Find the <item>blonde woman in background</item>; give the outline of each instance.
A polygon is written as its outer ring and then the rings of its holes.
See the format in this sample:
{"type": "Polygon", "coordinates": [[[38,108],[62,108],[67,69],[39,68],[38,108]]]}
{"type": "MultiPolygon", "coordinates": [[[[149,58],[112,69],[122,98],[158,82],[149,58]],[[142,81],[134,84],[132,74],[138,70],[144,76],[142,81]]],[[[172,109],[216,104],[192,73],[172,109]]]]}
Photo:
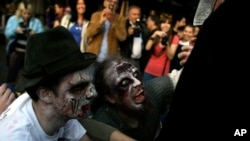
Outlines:
{"type": "Polygon", "coordinates": [[[7,82],[10,83],[14,84],[18,75],[19,71],[22,67],[24,63],[25,51],[26,46],[28,37],[33,34],[42,32],[44,31],[43,26],[40,20],[37,18],[33,16],[32,5],[29,3],[20,2],[16,11],[16,14],[11,16],[8,20],[6,26],[5,31],[5,35],[8,40],[7,49],[6,47],[7,58],[7,62],[9,69],[8,71],[7,82]]]}

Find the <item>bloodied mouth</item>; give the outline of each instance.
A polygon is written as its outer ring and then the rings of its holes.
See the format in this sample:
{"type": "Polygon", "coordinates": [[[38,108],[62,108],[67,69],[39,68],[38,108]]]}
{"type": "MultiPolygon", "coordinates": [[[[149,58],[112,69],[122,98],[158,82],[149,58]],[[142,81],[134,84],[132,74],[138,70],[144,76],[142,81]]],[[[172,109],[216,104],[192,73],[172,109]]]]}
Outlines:
{"type": "Polygon", "coordinates": [[[145,91],[141,90],[134,96],[134,99],[135,103],[142,103],[143,102],[145,98],[144,92],[145,91]]]}
{"type": "Polygon", "coordinates": [[[78,115],[79,116],[85,118],[83,117],[87,117],[88,112],[90,108],[90,105],[88,104],[83,106],[82,107],[82,114],[78,115]]]}

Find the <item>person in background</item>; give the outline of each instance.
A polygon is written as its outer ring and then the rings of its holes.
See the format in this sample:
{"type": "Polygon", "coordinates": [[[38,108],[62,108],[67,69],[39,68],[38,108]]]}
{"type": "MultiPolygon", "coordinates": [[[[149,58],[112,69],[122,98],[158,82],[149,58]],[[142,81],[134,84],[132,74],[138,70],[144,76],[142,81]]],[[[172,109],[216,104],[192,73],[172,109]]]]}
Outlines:
{"type": "Polygon", "coordinates": [[[168,57],[168,52],[167,48],[169,47],[170,42],[172,39],[172,35],[171,31],[172,31],[171,25],[172,19],[172,15],[171,15],[167,13],[162,13],[160,17],[160,30],[155,32],[147,42],[146,46],[146,50],[151,52],[151,55],[149,60],[144,71],[143,77],[143,81],[147,81],[153,78],[161,76],[166,75],[170,72],[170,60],[168,57]]]}
{"type": "Polygon", "coordinates": [[[28,3],[20,2],[16,11],[16,14],[11,16],[8,20],[6,26],[5,30],[4,32],[6,37],[9,41],[7,45],[7,63],[9,67],[8,71],[7,80],[8,83],[12,83],[12,85],[15,85],[16,81],[18,78],[19,71],[20,71],[24,64],[25,53],[26,51],[27,40],[29,36],[34,34],[43,32],[44,31],[43,26],[40,20],[33,15],[33,11],[31,3],[28,3]]]}
{"type": "Polygon", "coordinates": [[[125,17],[122,16],[116,13],[119,4],[119,0],[103,0],[103,3],[104,9],[103,9],[92,14],[91,17],[90,23],[87,29],[87,34],[88,38],[91,38],[91,40],[88,44],[88,48],[87,51],[93,53],[97,55],[97,62],[101,62],[106,58],[111,56],[120,55],[120,52],[119,41],[124,41],[127,37],[125,25],[125,17]]]}
{"type": "MultiPolygon", "coordinates": [[[[145,41],[146,39],[146,43],[147,42],[152,39],[149,38],[157,31],[160,30],[160,16],[155,14],[152,15],[149,15],[147,19],[147,22],[146,23],[148,32],[145,41]]],[[[149,59],[151,55],[151,51],[146,50],[146,47],[144,47],[142,51],[142,55],[143,54],[140,60],[140,70],[142,74],[143,74],[149,59]]]]}
{"type": "Polygon", "coordinates": [[[177,47],[172,49],[169,49],[170,54],[169,56],[171,59],[170,71],[175,70],[173,69],[179,70],[183,67],[180,63],[180,59],[178,58],[178,54],[180,53],[182,49],[180,49],[184,46],[193,46],[195,42],[194,36],[193,35],[194,31],[194,27],[190,24],[187,24],[184,28],[182,36],[182,39],[180,39],[177,47]]]}
{"type": "Polygon", "coordinates": [[[60,25],[62,18],[66,13],[66,4],[65,0],[55,0],[54,6],[55,18],[53,23],[53,27],[55,27],[59,25],[60,25]]]}
{"type": "Polygon", "coordinates": [[[130,58],[135,61],[136,66],[140,69],[140,60],[142,55],[142,50],[144,49],[146,41],[146,28],[141,20],[141,8],[135,5],[131,5],[129,8],[128,15],[126,22],[127,37],[126,40],[120,43],[120,48],[121,56],[128,58],[130,58]]]}
{"type": "Polygon", "coordinates": [[[186,25],[187,23],[187,19],[184,15],[180,14],[176,14],[178,15],[174,15],[173,18],[173,29],[172,27],[173,32],[172,30],[173,35],[176,35],[178,31],[178,28],[186,25]]]}
{"type": "Polygon", "coordinates": [[[82,53],[87,51],[87,34],[86,36],[87,29],[89,22],[89,20],[85,19],[86,5],[84,0],[71,0],[70,2],[71,12],[63,17],[61,21],[61,25],[65,27],[71,32],[75,39],[82,53]]]}

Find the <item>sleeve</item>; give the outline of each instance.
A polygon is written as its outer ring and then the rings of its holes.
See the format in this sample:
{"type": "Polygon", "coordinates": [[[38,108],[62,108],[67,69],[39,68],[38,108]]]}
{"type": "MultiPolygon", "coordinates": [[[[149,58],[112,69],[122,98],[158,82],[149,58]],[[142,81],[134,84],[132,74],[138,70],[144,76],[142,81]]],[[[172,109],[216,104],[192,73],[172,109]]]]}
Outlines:
{"type": "Polygon", "coordinates": [[[63,138],[65,138],[69,139],[73,141],[79,141],[86,133],[86,129],[82,126],[78,120],[74,119],[73,119],[71,120],[70,120],[66,123],[64,127],[64,131],[63,138]]]}
{"type": "Polygon", "coordinates": [[[43,26],[40,20],[36,18],[34,20],[34,26],[30,28],[32,28],[32,31],[33,29],[35,33],[40,33],[44,31],[43,26]]]}
{"type": "Polygon", "coordinates": [[[162,77],[158,77],[145,82],[145,89],[149,96],[154,99],[155,103],[159,106],[158,108],[162,110],[160,111],[165,111],[165,110],[170,103],[171,102],[174,91],[174,85],[172,79],[168,76],[160,76],[162,77]]]}
{"type": "Polygon", "coordinates": [[[173,39],[171,44],[179,44],[179,37],[176,35],[174,35],[173,39]]]}
{"type": "Polygon", "coordinates": [[[18,26],[18,19],[17,21],[16,16],[12,16],[8,19],[5,30],[5,34],[6,38],[11,39],[15,38],[16,34],[16,29],[18,26]]]}
{"type": "Polygon", "coordinates": [[[124,17],[120,16],[118,16],[118,18],[116,20],[115,24],[113,24],[111,28],[112,28],[114,33],[115,33],[116,36],[119,41],[123,41],[125,40],[127,36],[126,25],[126,19],[124,17]]]}
{"type": "Polygon", "coordinates": [[[86,128],[87,132],[87,133],[91,138],[92,139],[95,141],[109,141],[111,134],[115,131],[117,131],[117,129],[104,123],[97,121],[93,119],[81,119],[83,120],[79,120],[82,125],[86,128]]]}
{"type": "Polygon", "coordinates": [[[102,31],[104,26],[102,25],[104,24],[100,24],[99,21],[100,17],[100,13],[98,11],[97,13],[93,13],[93,15],[91,17],[90,24],[89,22],[89,27],[87,29],[87,33],[88,37],[92,37],[96,35],[102,31]]]}

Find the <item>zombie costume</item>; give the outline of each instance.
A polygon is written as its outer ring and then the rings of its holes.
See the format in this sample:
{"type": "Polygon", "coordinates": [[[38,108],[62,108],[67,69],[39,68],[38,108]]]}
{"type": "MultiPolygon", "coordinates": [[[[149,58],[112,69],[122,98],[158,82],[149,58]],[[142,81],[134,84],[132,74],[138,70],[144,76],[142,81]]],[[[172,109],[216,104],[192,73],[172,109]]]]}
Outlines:
{"type": "Polygon", "coordinates": [[[145,88],[146,98],[150,101],[151,105],[151,109],[143,116],[141,117],[139,125],[137,128],[133,128],[128,125],[122,120],[114,106],[110,105],[109,103],[105,103],[98,109],[93,118],[97,120],[108,124],[118,129],[124,133],[138,140],[143,141],[151,141],[156,137],[160,130],[161,126],[160,119],[160,115],[166,110],[169,103],[174,89],[173,88],[172,80],[167,76],[163,76],[165,77],[161,77],[153,79],[147,82],[146,81],[145,88]]]}
{"type": "Polygon", "coordinates": [[[51,141],[55,141],[59,139],[66,139],[74,141],[78,141],[86,132],[86,131],[83,127],[77,120],[73,119],[68,121],[65,125],[65,126],[60,128],[57,133],[51,136],[47,135],[41,127],[36,115],[32,106],[32,101],[28,94],[24,93],[9,106],[0,116],[0,121],[1,133],[0,140],[3,141],[12,140],[19,141],[51,141]]]}

